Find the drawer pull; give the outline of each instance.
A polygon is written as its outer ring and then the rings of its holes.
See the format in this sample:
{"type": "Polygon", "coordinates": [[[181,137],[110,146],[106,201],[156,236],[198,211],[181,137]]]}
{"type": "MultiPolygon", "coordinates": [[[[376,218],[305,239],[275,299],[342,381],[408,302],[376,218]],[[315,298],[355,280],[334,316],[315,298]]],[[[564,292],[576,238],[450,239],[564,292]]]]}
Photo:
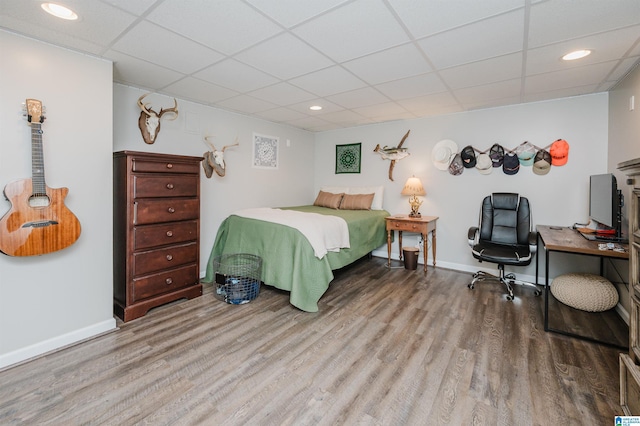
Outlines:
{"type": "Polygon", "coordinates": [[[170,213],[175,213],[175,209],[172,207],[170,207],[166,210],[170,213]]]}
{"type": "Polygon", "coordinates": [[[168,162],[166,166],[168,169],[172,169],[173,168],[173,164],[169,163],[168,162]]]}
{"type": "Polygon", "coordinates": [[[166,186],[166,188],[170,190],[174,189],[174,185],[172,183],[168,183],[166,186]]]}
{"type": "Polygon", "coordinates": [[[167,262],[168,261],[172,261],[173,257],[171,254],[170,254],[166,255],[167,262]]]}
{"type": "Polygon", "coordinates": [[[167,237],[171,237],[173,236],[173,232],[171,231],[167,231],[166,234],[167,237]]]}
{"type": "Polygon", "coordinates": [[[169,279],[168,277],[165,281],[167,285],[171,285],[173,283],[173,279],[169,277],[169,279]]]}

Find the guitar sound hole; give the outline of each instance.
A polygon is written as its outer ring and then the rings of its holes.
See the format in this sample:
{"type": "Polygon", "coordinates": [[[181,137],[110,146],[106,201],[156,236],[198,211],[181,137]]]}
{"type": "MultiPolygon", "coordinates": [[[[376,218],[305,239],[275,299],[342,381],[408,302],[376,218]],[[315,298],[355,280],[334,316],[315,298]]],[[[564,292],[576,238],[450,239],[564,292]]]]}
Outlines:
{"type": "Polygon", "coordinates": [[[49,197],[45,194],[39,194],[37,195],[32,195],[29,199],[29,206],[33,208],[44,207],[46,207],[50,205],[50,201],[49,197]]]}

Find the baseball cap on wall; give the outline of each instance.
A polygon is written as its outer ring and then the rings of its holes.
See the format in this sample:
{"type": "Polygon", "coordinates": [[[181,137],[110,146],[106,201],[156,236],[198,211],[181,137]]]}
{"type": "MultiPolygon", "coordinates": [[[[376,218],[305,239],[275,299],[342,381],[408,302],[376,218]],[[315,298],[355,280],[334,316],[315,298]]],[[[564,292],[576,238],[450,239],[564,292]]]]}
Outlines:
{"type": "Polygon", "coordinates": [[[449,166],[449,173],[455,176],[460,175],[462,174],[464,170],[463,161],[460,154],[456,154],[449,166]]]}
{"type": "Polygon", "coordinates": [[[492,161],[488,154],[482,153],[477,156],[476,167],[479,173],[484,174],[491,174],[493,167],[492,161]]]}
{"type": "Polygon", "coordinates": [[[520,164],[524,166],[529,166],[533,165],[536,152],[534,145],[527,141],[525,141],[516,148],[516,153],[518,157],[520,164]]]}
{"type": "Polygon", "coordinates": [[[505,153],[503,161],[503,172],[508,175],[513,175],[519,172],[520,164],[518,157],[515,153],[509,152],[505,153]]]}
{"type": "Polygon", "coordinates": [[[500,145],[496,143],[490,148],[489,155],[490,159],[491,157],[493,167],[501,167],[503,163],[504,155],[504,148],[500,145]]]}
{"type": "Polygon", "coordinates": [[[534,173],[538,175],[546,175],[550,171],[551,167],[552,160],[551,156],[549,152],[543,149],[544,150],[539,150],[534,159],[533,167],[532,168],[534,173]]]}
{"type": "Polygon", "coordinates": [[[552,166],[561,166],[567,163],[568,159],[569,149],[569,145],[566,141],[562,139],[557,139],[551,146],[549,152],[552,158],[552,166]]]}
{"type": "Polygon", "coordinates": [[[476,166],[476,159],[475,152],[473,147],[469,145],[464,148],[463,149],[461,153],[460,153],[464,168],[472,168],[476,166]]]}

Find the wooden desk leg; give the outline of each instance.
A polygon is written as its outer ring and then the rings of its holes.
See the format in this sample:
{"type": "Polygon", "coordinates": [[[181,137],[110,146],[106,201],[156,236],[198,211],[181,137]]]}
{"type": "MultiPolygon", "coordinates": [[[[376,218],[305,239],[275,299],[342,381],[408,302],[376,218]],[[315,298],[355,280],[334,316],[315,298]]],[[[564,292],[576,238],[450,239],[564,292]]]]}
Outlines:
{"type": "Polygon", "coordinates": [[[436,265],[436,231],[435,227],[432,231],[432,247],[433,263],[434,268],[436,265]]]}
{"type": "Polygon", "coordinates": [[[388,263],[387,265],[390,269],[391,263],[391,253],[392,247],[391,243],[392,237],[392,230],[388,230],[387,233],[387,238],[388,258],[388,263]]]}
{"type": "Polygon", "coordinates": [[[423,254],[424,270],[425,274],[427,271],[427,245],[428,247],[427,241],[427,237],[428,233],[424,233],[426,234],[422,234],[423,240],[423,254]]]}
{"type": "Polygon", "coordinates": [[[401,262],[403,259],[402,241],[402,232],[404,232],[400,230],[398,231],[399,239],[399,258],[401,262]]]}

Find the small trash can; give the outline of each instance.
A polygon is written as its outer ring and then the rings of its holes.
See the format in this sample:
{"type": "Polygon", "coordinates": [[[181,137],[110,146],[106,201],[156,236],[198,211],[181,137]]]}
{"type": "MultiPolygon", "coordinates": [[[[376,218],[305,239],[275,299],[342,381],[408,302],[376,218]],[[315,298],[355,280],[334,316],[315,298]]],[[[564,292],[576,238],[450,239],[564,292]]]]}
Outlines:
{"type": "Polygon", "coordinates": [[[213,267],[215,272],[216,298],[230,304],[238,305],[248,303],[256,298],[259,293],[261,281],[262,259],[260,257],[250,254],[240,253],[238,254],[229,254],[214,258],[213,267]]]}
{"type": "Polygon", "coordinates": [[[414,247],[403,247],[403,251],[404,265],[405,269],[412,270],[416,270],[417,268],[418,261],[419,249],[414,247]]]}

